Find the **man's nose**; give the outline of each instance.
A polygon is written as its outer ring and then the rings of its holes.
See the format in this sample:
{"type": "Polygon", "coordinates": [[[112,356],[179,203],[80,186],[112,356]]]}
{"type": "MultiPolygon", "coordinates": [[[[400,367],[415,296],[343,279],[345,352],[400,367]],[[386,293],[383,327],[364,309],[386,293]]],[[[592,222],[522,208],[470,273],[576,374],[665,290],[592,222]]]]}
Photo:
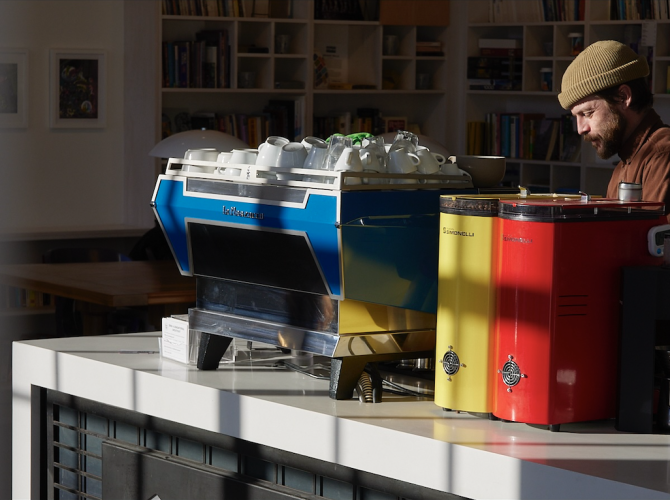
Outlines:
{"type": "Polygon", "coordinates": [[[587,134],[590,130],[587,120],[581,117],[577,117],[577,130],[579,135],[583,135],[587,134]]]}

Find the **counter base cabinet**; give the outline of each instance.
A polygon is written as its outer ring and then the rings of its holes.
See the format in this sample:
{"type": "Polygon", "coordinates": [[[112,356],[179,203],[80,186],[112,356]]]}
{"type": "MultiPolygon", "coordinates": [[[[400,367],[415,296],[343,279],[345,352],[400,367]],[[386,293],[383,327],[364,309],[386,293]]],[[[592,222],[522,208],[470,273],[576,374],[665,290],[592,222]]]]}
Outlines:
{"type": "Polygon", "coordinates": [[[231,437],[194,428],[51,390],[42,389],[44,453],[47,467],[40,470],[46,490],[39,498],[60,498],[64,495],[88,495],[99,498],[150,498],[157,495],[163,498],[196,498],[200,500],[239,498],[264,500],[337,498],[342,500],[368,498],[383,500],[458,499],[459,497],[408,483],[336,465],[231,437]]]}
{"type": "MultiPolygon", "coordinates": [[[[618,161],[617,157],[606,160],[598,160],[592,147],[580,140],[574,124],[564,127],[566,111],[561,108],[557,99],[563,75],[569,65],[582,48],[598,40],[614,39],[629,45],[649,61],[651,71],[650,86],[655,96],[655,106],[665,123],[670,123],[670,75],[668,71],[670,59],[670,20],[666,10],[647,9],[638,4],[605,0],[575,0],[571,2],[548,2],[541,0],[521,0],[500,2],[496,0],[475,0],[467,2],[467,73],[464,85],[465,99],[464,127],[468,130],[465,147],[470,154],[499,154],[508,157],[508,171],[504,182],[509,185],[523,185],[535,192],[586,192],[593,195],[605,195],[613,167],[618,161]],[[492,128],[488,121],[490,116],[542,115],[545,121],[553,120],[560,123],[552,154],[529,153],[524,147],[532,140],[522,126],[513,131],[508,124],[492,128]],[[639,10],[623,12],[611,6],[624,3],[639,10]],[[517,144],[506,149],[499,144],[511,141],[517,144]],[[555,4],[563,6],[563,10],[545,10],[555,4]]],[[[542,131],[537,130],[538,148],[542,131]]],[[[651,2],[656,6],[668,2],[651,2]]]]}
{"type": "MultiPolygon", "coordinates": [[[[503,498],[516,499],[585,498],[609,500],[640,498],[670,499],[669,458],[670,434],[617,433],[612,420],[563,424],[557,434],[542,426],[490,420],[482,415],[445,411],[428,398],[385,393],[382,404],[363,404],[356,398],[335,401],[328,397],[328,379],[316,379],[277,364],[285,355],[263,353],[260,358],[221,365],[217,371],[205,371],[159,356],[160,331],[137,334],[21,341],[13,343],[12,400],[12,498],[54,498],[56,488],[61,499],[85,496],[67,493],[86,486],[91,498],[100,498],[105,484],[103,442],[126,451],[141,448],[152,456],[170,457],[177,463],[270,488],[300,498],[337,498],[363,500],[410,499],[503,498]]],[[[403,377],[409,387],[419,387],[403,377]]]]}

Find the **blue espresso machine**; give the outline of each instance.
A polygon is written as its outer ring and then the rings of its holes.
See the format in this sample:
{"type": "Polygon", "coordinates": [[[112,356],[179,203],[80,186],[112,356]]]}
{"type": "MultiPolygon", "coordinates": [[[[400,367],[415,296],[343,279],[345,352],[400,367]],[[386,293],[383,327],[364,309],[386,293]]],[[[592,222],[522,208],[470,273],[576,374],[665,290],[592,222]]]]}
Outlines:
{"type": "Polygon", "coordinates": [[[198,361],[198,369],[215,369],[233,338],[262,342],[284,348],[331,357],[330,398],[349,399],[368,362],[434,357],[436,323],[440,195],[448,193],[476,193],[468,176],[430,176],[430,185],[422,174],[392,175],[326,171],[316,182],[307,176],[315,172],[291,168],[292,180],[277,180],[272,168],[253,165],[228,165],[224,172],[218,163],[170,158],[166,172],[158,178],[151,204],[168,240],[181,274],[195,276],[197,293],[196,307],[189,310],[189,328],[202,333],[198,361]],[[392,184],[398,178],[417,180],[410,184],[392,184]]]}

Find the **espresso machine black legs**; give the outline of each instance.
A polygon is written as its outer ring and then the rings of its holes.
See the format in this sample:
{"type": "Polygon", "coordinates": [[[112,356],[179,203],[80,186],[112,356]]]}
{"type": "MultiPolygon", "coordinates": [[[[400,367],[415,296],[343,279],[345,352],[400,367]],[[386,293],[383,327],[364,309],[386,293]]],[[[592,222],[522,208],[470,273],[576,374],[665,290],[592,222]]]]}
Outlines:
{"type": "Polygon", "coordinates": [[[331,370],[329,390],[330,399],[343,400],[352,398],[354,389],[368,361],[363,357],[346,357],[344,358],[332,358],[331,363],[331,370]]]}
{"type": "Polygon", "coordinates": [[[201,370],[216,370],[226,350],[234,338],[211,334],[202,332],[199,348],[197,362],[197,368],[201,370]]]}

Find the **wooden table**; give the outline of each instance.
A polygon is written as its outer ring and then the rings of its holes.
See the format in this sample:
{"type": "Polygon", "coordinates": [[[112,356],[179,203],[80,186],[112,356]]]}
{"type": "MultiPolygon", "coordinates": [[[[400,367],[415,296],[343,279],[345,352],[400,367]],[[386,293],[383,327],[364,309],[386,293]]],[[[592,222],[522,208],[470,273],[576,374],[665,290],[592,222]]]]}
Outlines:
{"type": "MultiPolygon", "coordinates": [[[[98,324],[100,319],[95,317],[108,313],[113,308],[147,306],[154,322],[167,315],[186,313],[189,305],[195,304],[195,278],[181,275],[173,261],[130,261],[128,262],[107,262],[60,264],[25,264],[0,266],[0,283],[13,286],[73,299],[77,302],[84,317],[84,334],[104,333],[102,324],[98,324]]],[[[159,320],[155,327],[160,328],[159,320]]]]}

